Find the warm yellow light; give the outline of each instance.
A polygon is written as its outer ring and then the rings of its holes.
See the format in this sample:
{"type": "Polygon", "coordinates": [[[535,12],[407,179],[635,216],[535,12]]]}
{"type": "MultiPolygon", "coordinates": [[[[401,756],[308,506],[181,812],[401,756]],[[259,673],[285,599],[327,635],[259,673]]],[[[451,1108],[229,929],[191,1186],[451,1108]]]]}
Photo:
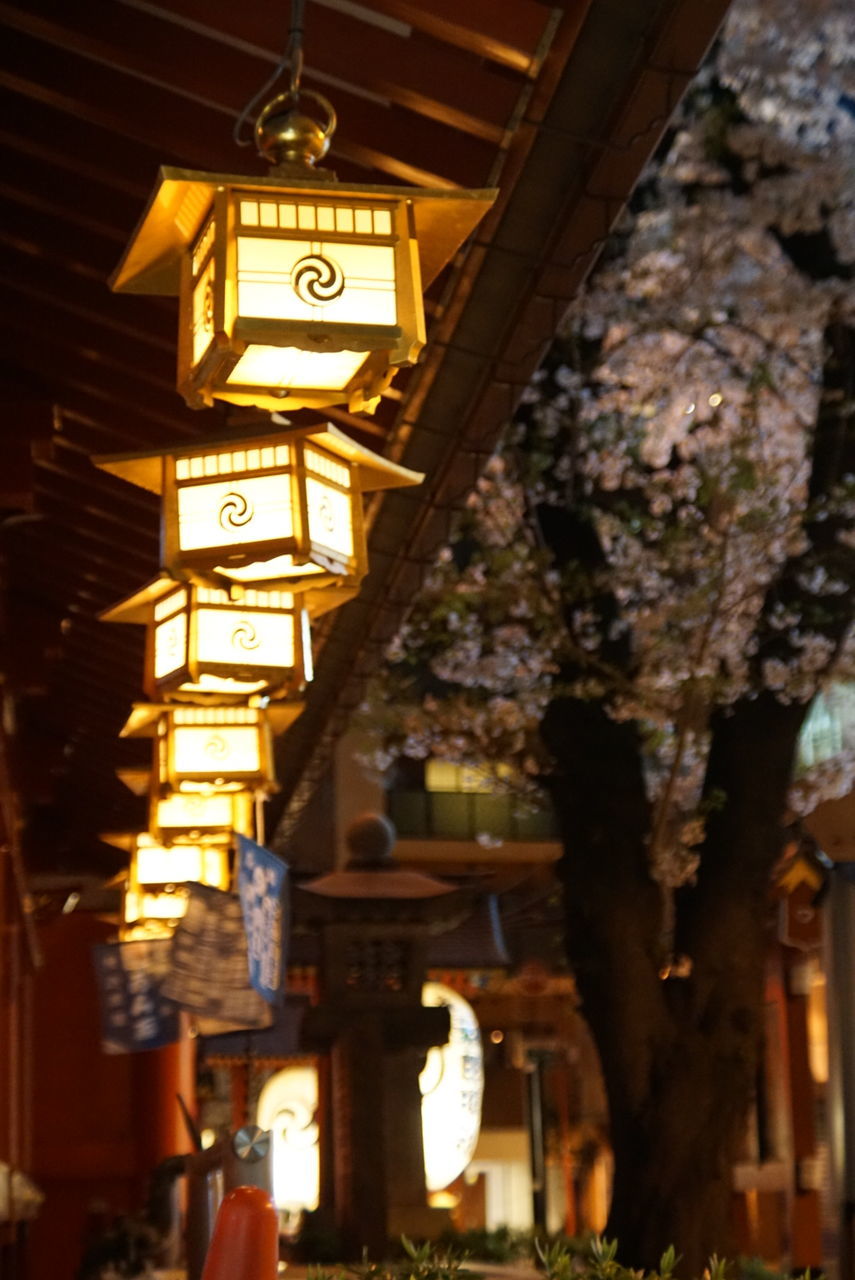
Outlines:
{"type": "MultiPolygon", "coordinates": [[[[272,589],[302,590],[317,586],[358,587],[368,568],[361,496],[367,491],[418,484],[423,477],[378,455],[329,425],[324,428],[295,429],[272,436],[229,441],[216,446],[183,446],[166,454],[154,452],[95,460],[105,469],[163,496],[163,541],[165,568],[176,579],[192,578],[196,583],[233,582],[272,589]]],[[[161,669],[167,671],[185,637],[177,623],[163,635],[161,669]]],[[[114,610],[106,617],[121,620],[114,610]]]]}
{"type": "Polygon", "coordinates": [[[491,793],[495,791],[499,780],[511,778],[512,774],[510,767],[505,765],[482,767],[462,765],[432,758],[425,763],[425,788],[431,792],[479,793],[491,793]]]}
{"type": "Polygon", "coordinates": [[[258,1100],[257,1123],[272,1134],[274,1198],[277,1208],[295,1215],[304,1210],[316,1209],[319,1202],[319,1134],[317,1116],[319,1096],[317,1070],[313,1065],[288,1066],[271,1076],[262,1089],[258,1100]]]}
{"type": "Polygon", "coordinates": [[[242,708],[236,708],[231,723],[221,716],[214,724],[203,714],[196,716],[192,710],[177,712],[173,722],[172,735],[172,762],[175,773],[204,782],[230,779],[236,775],[255,776],[261,771],[261,749],[258,718],[242,708]]]}
{"type": "Polygon", "coordinates": [[[238,361],[227,380],[229,384],[257,385],[277,389],[288,390],[301,383],[311,382],[312,386],[325,390],[344,389],[365,361],[365,353],[333,352],[304,352],[293,348],[252,345],[238,361]]]}
{"type": "Polygon", "coordinates": [[[176,887],[168,891],[154,892],[135,892],[128,890],[125,895],[124,910],[125,924],[136,924],[147,921],[176,922],[186,914],[187,904],[187,889],[176,887]]]}
{"type": "Polygon", "coordinates": [[[440,1191],[460,1175],[473,1156],[479,1133],[484,1079],[480,1031],[475,1013],[467,1001],[451,988],[439,983],[429,982],[422,988],[422,1004],[427,1007],[444,1007],[448,1009],[451,1024],[448,1042],[444,1045],[430,1048],[419,1080],[422,1097],[422,1122],[426,1183],[429,1192],[440,1191]]]}
{"type": "Polygon", "coordinates": [[[347,403],[352,411],[372,410],[398,366],[414,362],[426,338],[422,293],[483,217],[496,195],[493,191],[430,190],[318,182],[310,172],[292,188],[276,177],[256,179],[164,169],[149,209],[112,283],[119,290],[180,294],[179,388],[193,408],[219,399],[271,409],[347,403]]]}
{"type": "Polygon", "coordinates": [[[145,686],[151,696],[163,695],[184,700],[213,700],[213,694],[241,698],[264,692],[299,692],[311,674],[311,659],[307,675],[306,656],[310,650],[309,620],[299,597],[288,591],[236,587],[231,590],[194,585],[180,586],[164,575],[101,615],[107,621],[148,623],[150,629],[145,686]]]}
{"type": "MultiPolygon", "coordinates": [[[[395,325],[397,320],[395,258],[394,247],[325,240],[312,240],[238,235],[237,240],[237,307],[239,316],[314,323],[395,325]]],[[[321,385],[304,378],[301,385],[321,385]]]]}
{"type": "Polygon", "coordinates": [[[212,303],[214,280],[214,261],[210,260],[193,288],[192,309],[192,339],[193,363],[198,364],[214,337],[213,303],[212,303]]]}
{"type": "Polygon", "coordinates": [[[142,843],[142,837],[137,846],[134,863],[133,874],[138,885],[161,885],[198,882],[225,890],[229,887],[228,851],[224,848],[201,845],[180,844],[167,847],[152,843],[142,843]]]}
{"type": "Polygon", "coordinates": [[[178,490],[178,544],[181,551],[192,551],[200,548],[240,546],[248,542],[290,538],[293,533],[293,503],[290,474],[242,478],[238,484],[232,481],[180,486],[178,490]]]}
{"type": "Polygon", "coordinates": [[[807,1006],[808,1055],[811,1077],[818,1084],[826,1084],[829,1077],[829,1046],[826,980],[824,972],[820,969],[818,960],[814,956],[807,964],[810,979],[807,1006]]]}
{"type": "Polygon", "coordinates": [[[319,564],[299,564],[291,555],[283,555],[266,560],[237,565],[225,563],[217,565],[215,572],[237,583],[255,583],[269,580],[276,581],[302,580],[308,576],[325,575],[325,568],[319,564]]]}
{"type": "Polygon", "coordinates": [[[125,885],[123,908],[123,938],[166,936],[187,911],[187,884],[196,882],[224,890],[230,888],[229,845],[186,844],[162,845],[148,832],[132,838],[130,864],[125,885]]]}
{"type": "Polygon", "coordinates": [[[167,843],[195,833],[197,839],[204,833],[209,839],[213,834],[237,831],[243,834],[251,834],[252,826],[251,820],[253,797],[248,792],[226,793],[212,791],[204,793],[186,793],[176,792],[162,798],[156,798],[153,807],[152,829],[167,843]]]}
{"type": "Polygon", "coordinates": [[[120,736],[127,737],[147,736],[155,739],[153,767],[157,787],[165,796],[172,792],[207,793],[212,791],[234,793],[271,789],[275,782],[272,763],[272,728],[283,733],[302,711],[302,703],[287,702],[264,707],[209,705],[204,706],[135,704],[120,736]]]}
{"type": "Polygon", "coordinates": [[[295,663],[295,616],[293,612],[279,613],[248,609],[211,609],[199,608],[196,614],[196,624],[198,629],[197,656],[200,665],[236,665],[245,664],[251,667],[274,668],[292,668],[295,663]]]}
{"type": "Polygon", "coordinates": [[[187,614],[182,612],[167,619],[154,628],[154,673],[156,681],[161,681],[183,666],[186,659],[187,641],[187,614]]]}

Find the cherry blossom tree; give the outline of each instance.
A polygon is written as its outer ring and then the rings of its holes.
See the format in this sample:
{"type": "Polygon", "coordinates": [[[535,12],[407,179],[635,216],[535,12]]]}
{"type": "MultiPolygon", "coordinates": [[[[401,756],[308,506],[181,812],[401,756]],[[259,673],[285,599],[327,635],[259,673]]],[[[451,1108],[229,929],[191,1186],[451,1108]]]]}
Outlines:
{"type": "Polygon", "coordinates": [[[737,0],[708,64],[698,77],[583,295],[578,299],[393,645],[366,702],[375,764],[383,767],[401,755],[505,766],[495,784],[551,791],[563,838],[567,950],[601,1059],[609,1101],[616,1174],[608,1232],[618,1236],[624,1261],[651,1266],[672,1240],[696,1275],[710,1250],[727,1248],[730,1177],[757,1069],[769,886],[792,816],[852,786],[852,756],[792,780],[798,734],[812,699],[829,682],[855,677],[855,517],[853,281],[855,262],[855,63],[848,0],[737,0]]]}

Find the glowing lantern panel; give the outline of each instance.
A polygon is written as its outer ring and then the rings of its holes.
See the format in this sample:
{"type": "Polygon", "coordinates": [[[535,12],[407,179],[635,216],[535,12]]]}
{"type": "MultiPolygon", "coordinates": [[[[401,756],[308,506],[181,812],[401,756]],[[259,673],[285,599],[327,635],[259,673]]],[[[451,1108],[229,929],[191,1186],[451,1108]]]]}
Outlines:
{"type": "Polygon", "coordinates": [[[191,882],[197,882],[226,890],[229,884],[228,850],[219,846],[181,844],[168,847],[153,843],[144,842],[142,837],[137,845],[134,870],[135,881],[140,886],[162,885],[191,882]]]}
{"type": "Polygon", "coordinates": [[[200,793],[175,792],[165,797],[153,796],[151,831],[165,843],[199,838],[220,839],[234,831],[249,835],[253,833],[252,816],[253,796],[248,792],[222,793],[218,792],[200,793]]]}
{"type": "Polygon", "coordinates": [[[189,709],[175,712],[167,735],[168,769],[178,787],[209,783],[222,785],[235,779],[259,779],[262,775],[266,743],[263,739],[258,712],[249,708],[219,709],[212,715],[201,710],[189,709]]]}
{"type": "Polygon", "coordinates": [[[472,1159],[479,1135],[484,1080],[482,1047],[478,1022],[472,1006],[452,989],[442,984],[430,982],[423,986],[422,1003],[426,1007],[448,1007],[451,1023],[449,1039],[444,1046],[429,1048],[425,1066],[420,1076],[422,1099],[422,1122],[426,1183],[429,1192],[446,1188],[465,1168],[472,1159]]]}
{"type": "Polygon", "coordinates": [[[302,712],[302,703],[287,703],[273,708],[246,706],[201,706],[136,704],[122,732],[122,736],[153,736],[155,740],[154,768],[160,794],[178,793],[236,793],[273,788],[271,719],[275,717],[278,729],[283,730],[302,712]]]}
{"type": "Polygon", "coordinates": [[[274,1197],[277,1208],[296,1218],[301,1211],[317,1209],[319,1201],[319,1133],[317,1121],[318,1097],[318,1081],[316,1068],[312,1064],[287,1067],[273,1075],[265,1084],[259,1095],[257,1117],[258,1126],[272,1133],[274,1197]]]}

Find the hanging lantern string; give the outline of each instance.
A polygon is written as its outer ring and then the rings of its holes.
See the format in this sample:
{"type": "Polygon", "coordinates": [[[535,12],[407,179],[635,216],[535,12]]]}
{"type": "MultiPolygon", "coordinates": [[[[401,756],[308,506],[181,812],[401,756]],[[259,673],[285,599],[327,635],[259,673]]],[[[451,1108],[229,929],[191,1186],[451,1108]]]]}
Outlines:
{"type": "Polygon", "coordinates": [[[290,70],[289,92],[294,99],[299,96],[304,62],[303,45],[305,0],[291,0],[289,33],[286,49],[271,75],[247,103],[236,121],[233,131],[233,140],[239,147],[246,147],[253,144],[253,135],[244,136],[246,123],[254,117],[261,103],[270,94],[286,67],[290,70]]]}

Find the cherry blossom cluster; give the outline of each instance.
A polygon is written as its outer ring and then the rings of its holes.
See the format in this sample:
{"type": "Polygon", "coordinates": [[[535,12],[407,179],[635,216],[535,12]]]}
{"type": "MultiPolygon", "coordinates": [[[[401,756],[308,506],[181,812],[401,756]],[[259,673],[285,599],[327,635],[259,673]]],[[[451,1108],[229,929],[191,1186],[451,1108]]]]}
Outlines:
{"type": "MultiPolygon", "coordinates": [[[[855,65],[849,4],[840,0],[736,0],[712,60],[690,91],[675,123],[667,153],[652,165],[592,280],[571,308],[549,363],[538,373],[390,652],[365,716],[378,735],[374,762],[381,765],[400,754],[514,762],[518,784],[529,789],[546,763],[537,727],[557,694],[599,698],[612,716],[639,725],[652,815],[649,845],[652,875],[669,888],[692,878],[704,839],[704,779],[712,713],[769,689],[780,701],[806,703],[831,682],[855,678],[851,599],[855,590],[855,479],[844,472],[817,485],[813,462],[819,422],[832,411],[842,431],[855,410],[828,387],[829,331],[855,317],[855,65]],[[554,530],[561,511],[590,536],[556,540],[554,530]]],[[[855,774],[855,753],[801,774],[792,801],[801,812],[823,795],[848,789],[855,774]]]]}

